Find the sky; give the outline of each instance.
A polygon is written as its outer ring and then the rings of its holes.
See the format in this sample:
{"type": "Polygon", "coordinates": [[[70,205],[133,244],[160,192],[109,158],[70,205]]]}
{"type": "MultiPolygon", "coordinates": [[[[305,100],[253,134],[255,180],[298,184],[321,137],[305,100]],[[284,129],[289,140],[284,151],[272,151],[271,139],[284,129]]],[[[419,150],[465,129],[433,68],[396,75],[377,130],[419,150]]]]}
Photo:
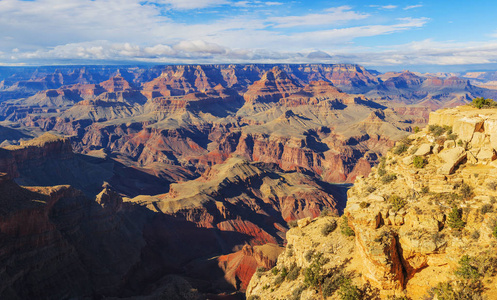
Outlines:
{"type": "Polygon", "coordinates": [[[420,68],[445,70],[470,66],[475,69],[497,68],[497,0],[476,0],[472,1],[446,0],[419,1],[415,0],[340,0],[336,1],[236,0],[0,0],[0,65],[117,64],[239,63],[355,63],[370,67],[395,70],[420,68]]]}

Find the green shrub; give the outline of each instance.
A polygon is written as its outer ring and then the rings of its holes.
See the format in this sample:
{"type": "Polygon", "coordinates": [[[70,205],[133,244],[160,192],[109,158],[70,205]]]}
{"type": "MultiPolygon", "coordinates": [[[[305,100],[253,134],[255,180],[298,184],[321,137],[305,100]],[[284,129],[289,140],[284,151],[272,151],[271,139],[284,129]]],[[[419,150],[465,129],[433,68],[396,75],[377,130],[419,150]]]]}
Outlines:
{"type": "Polygon", "coordinates": [[[286,267],[284,265],[281,270],[281,276],[285,278],[288,274],[288,271],[286,267]]]}
{"type": "Polygon", "coordinates": [[[360,203],[360,208],[364,209],[369,207],[370,205],[370,203],[363,201],[360,203]]]}
{"type": "Polygon", "coordinates": [[[342,282],[338,291],[338,293],[342,300],[361,300],[361,293],[358,287],[352,284],[352,280],[349,278],[345,278],[342,282]]]}
{"type": "Polygon", "coordinates": [[[332,221],[324,225],[321,230],[321,234],[324,236],[326,236],[333,232],[337,227],[337,224],[335,220],[332,220],[332,221]]]}
{"type": "Polygon", "coordinates": [[[462,210],[457,208],[458,207],[453,207],[451,211],[448,215],[447,222],[450,228],[457,229],[459,230],[464,228],[465,224],[465,223],[462,219],[462,210]]]}
{"type": "Polygon", "coordinates": [[[252,295],[248,297],[247,300],[260,300],[261,299],[260,296],[254,295],[252,295]]]}
{"type": "Polygon", "coordinates": [[[494,225],[493,228],[492,233],[495,238],[497,238],[497,225],[494,225]]]}
{"type": "Polygon", "coordinates": [[[328,216],[336,216],[337,214],[329,208],[327,207],[323,209],[320,214],[321,217],[328,216]]]}
{"type": "Polygon", "coordinates": [[[378,175],[380,176],[384,176],[386,174],[386,170],[383,168],[379,168],[378,171],[378,175]]]}
{"type": "Polygon", "coordinates": [[[490,181],[487,185],[488,189],[493,190],[497,190],[497,182],[493,181],[491,183],[490,181]]]}
{"type": "Polygon", "coordinates": [[[496,107],[497,105],[497,103],[492,99],[486,99],[483,97],[478,97],[473,99],[471,105],[479,109],[485,108],[496,107]]]}
{"type": "Polygon", "coordinates": [[[291,295],[289,299],[287,300],[300,300],[302,292],[306,289],[305,285],[299,285],[298,287],[293,290],[291,295]]]}
{"type": "Polygon", "coordinates": [[[398,196],[394,194],[395,195],[391,195],[388,199],[388,202],[393,205],[392,206],[395,211],[397,211],[404,207],[407,203],[407,202],[405,199],[398,196]]]}
{"type": "Polygon", "coordinates": [[[427,186],[423,186],[421,189],[421,194],[425,195],[429,193],[429,187],[427,186]]]}
{"type": "Polygon", "coordinates": [[[399,144],[394,150],[393,153],[397,155],[399,155],[403,153],[408,150],[408,145],[407,145],[403,143],[399,144]]]}
{"type": "Polygon", "coordinates": [[[460,188],[460,193],[462,198],[464,199],[468,199],[473,197],[474,196],[473,189],[471,186],[466,183],[463,183],[460,188]]]}
{"type": "Polygon", "coordinates": [[[471,265],[471,258],[467,255],[463,255],[465,256],[462,256],[459,262],[459,267],[456,269],[455,274],[465,279],[476,279],[480,277],[480,275],[477,268],[471,265]]]}
{"type": "Polygon", "coordinates": [[[281,276],[277,276],[274,280],[274,285],[277,286],[281,285],[281,283],[283,283],[285,279],[284,277],[280,275],[281,276]]]}
{"type": "Polygon", "coordinates": [[[298,226],[298,224],[297,220],[293,220],[289,222],[288,223],[289,228],[294,228],[298,226]]]}
{"type": "Polygon", "coordinates": [[[368,186],[366,189],[366,192],[370,194],[374,192],[375,190],[376,192],[376,187],[372,186],[368,186]]]}
{"type": "Polygon", "coordinates": [[[484,214],[488,213],[493,212],[493,205],[491,204],[484,204],[481,208],[480,210],[482,214],[484,214]]]}
{"type": "Polygon", "coordinates": [[[428,129],[430,133],[431,133],[436,137],[437,137],[443,134],[446,130],[447,129],[438,125],[429,125],[428,129]]]}
{"type": "Polygon", "coordinates": [[[273,275],[277,275],[279,273],[279,269],[276,267],[275,267],[271,269],[271,271],[273,275]]]}
{"type": "Polygon", "coordinates": [[[331,272],[331,276],[328,277],[324,279],[322,286],[322,292],[324,297],[329,297],[333,295],[340,287],[343,283],[347,277],[346,276],[341,270],[333,270],[333,272],[331,272]]]}
{"type": "Polygon", "coordinates": [[[428,162],[427,161],[424,157],[420,156],[414,156],[413,161],[413,163],[414,167],[419,168],[424,168],[428,162]]]}
{"type": "Polygon", "coordinates": [[[342,218],[341,229],[341,233],[346,236],[355,236],[355,233],[349,225],[348,222],[348,217],[344,215],[342,218]]]}
{"type": "Polygon", "coordinates": [[[449,134],[447,137],[449,140],[457,141],[456,140],[458,137],[458,135],[454,133],[449,134]]]}
{"type": "Polygon", "coordinates": [[[293,281],[297,279],[300,273],[301,268],[295,265],[297,264],[293,263],[290,267],[290,269],[286,277],[286,280],[289,281],[293,281]]]}
{"type": "Polygon", "coordinates": [[[396,174],[391,173],[386,175],[385,175],[381,177],[381,179],[382,183],[386,184],[391,182],[397,179],[397,178],[396,174]]]}
{"type": "Polygon", "coordinates": [[[324,265],[324,261],[322,257],[322,253],[318,253],[320,254],[315,255],[314,259],[310,266],[304,270],[304,284],[309,287],[313,287],[315,288],[319,286],[323,281],[324,277],[322,273],[322,266],[324,265]]]}
{"type": "Polygon", "coordinates": [[[417,133],[420,132],[420,128],[417,126],[415,126],[413,130],[415,132],[413,133],[417,133]]]}
{"type": "Polygon", "coordinates": [[[307,250],[304,254],[304,257],[307,262],[310,262],[311,261],[314,254],[314,250],[310,249],[311,250],[307,250]]]}

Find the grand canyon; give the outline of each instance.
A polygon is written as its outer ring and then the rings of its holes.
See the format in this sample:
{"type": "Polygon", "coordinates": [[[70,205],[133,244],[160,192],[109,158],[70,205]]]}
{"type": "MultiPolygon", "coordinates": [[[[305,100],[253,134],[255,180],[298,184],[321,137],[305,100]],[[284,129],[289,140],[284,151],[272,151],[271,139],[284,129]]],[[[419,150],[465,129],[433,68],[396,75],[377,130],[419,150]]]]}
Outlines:
{"type": "Polygon", "coordinates": [[[396,298],[420,299],[445,281],[462,282],[445,288],[457,291],[475,287],[451,276],[459,258],[465,254],[477,257],[483,247],[490,265],[468,265],[489,278],[480,282],[481,294],[492,295],[495,239],[492,235],[495,182],[495,109],[472,107],[476,99],[497,98],[497,90],[492,89],[496,72],[420,73],[407,71],[382,73],[353,64],[230,64],[212,65],[0,67],[0,299],[282,299],[338,299],[347,286],[355,288],[361,299],[396,298]],[[450,227],[451,207],[457,204],[464,218],[465,228],[450,227]],[[355,276],[334,278],[337,269],[345,269],[355,276]],[[436,272],[438,282],[427,280],[436,272]],[[420,158],[426,166],[418,167],[420,158]]]}

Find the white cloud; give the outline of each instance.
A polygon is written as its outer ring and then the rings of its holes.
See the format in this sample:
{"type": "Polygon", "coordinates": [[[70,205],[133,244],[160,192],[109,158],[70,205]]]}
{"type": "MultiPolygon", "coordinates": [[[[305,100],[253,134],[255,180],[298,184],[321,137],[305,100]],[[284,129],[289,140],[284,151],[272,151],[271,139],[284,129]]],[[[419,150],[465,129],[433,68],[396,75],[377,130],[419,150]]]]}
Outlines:
{"type": "Polygon", "coordinates": [[[173,9],[185,10],[196,9],[200,9],[213,6],[217,6],[227,4],[231,3],[230,2],[226,0],[158,0],[157,2],[166,4],[170,5],[173,9]]]}
{"type": "Polygon", "coordinates": [[[405,10],[409,10],[411,9],[423,7],[423,5],[419,4],[417,5],[413,5],[404,7],[403,9],[405,10]]]}
{"type": "Polygon", "coordinates": [[[296,16],[274,17],[268,19],[267,21],[275,23],[275,28],[283,28],[301,26],[310,26],[323,25],[336,24],[343,23],[348,21],[364,19],[368,17],[368,14],[351,11],[351,7],[347,6],[343,6],[339,7],[326,9],[326,13],[320,14],[309,14],[300,16],[296,16]]]}
{"type": "Polygon", "coordinates": [[[382,9],[386,9],[389,10],[394,9],[398,7],[397,5],[384,5],[386,6],[381,6],[382,9]]]}

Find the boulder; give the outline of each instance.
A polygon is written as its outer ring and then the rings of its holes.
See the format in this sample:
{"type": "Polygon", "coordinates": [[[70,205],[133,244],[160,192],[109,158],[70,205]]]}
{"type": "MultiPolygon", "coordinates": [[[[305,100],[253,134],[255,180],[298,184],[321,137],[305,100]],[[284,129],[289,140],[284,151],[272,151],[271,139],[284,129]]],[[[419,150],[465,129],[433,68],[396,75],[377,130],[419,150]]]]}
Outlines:
{"type": "Polygon", "coordinates": [[[453,128],[453,132],[457,134],[460,139],[464,141],[470,141],[472,138],[474,133],[482,130],[484,122],[483,118],[477,117],[462,117],[464,118],[457,119],[454,123],[453,128]]]}
{"type": "Polygon", "coordinates": [[[493,148],[497,150],[497,120],[491,119],[493,120],[486,120],[485,125],[485,132],[490,138],[490,143],[492,147],[493,148]]]}
{"type": "Polygon", "coordinates": [[[417,156],[424,156],[430,154],[432,150],[432,148],[430,144],[422,144],[415,153],[414,155],[417,156]]]}
{"type": "Polygon", "coordinates": [[[474,148],[482,147],[485,141],[485,133],[479,132],[475,132],[473,135],[473,137],[470,143],[470,145],[474,148]]]}
{"type": "Polygon", "coordinates": [[[454,140],[448,140],[444,142],[444,149],[447,149],[454,148],[456,144],[454,140]]]}
{"type": "Polygon", "coordinates": [[[485,148],[481,148],[476,157],[477,158],[479,163],[483,163],[486,164],[495,160],[497,157],[494,149],[489,147],[483,147],[485,148]]]}
{"type": "Polygon", "coordinates": [[[449,175],[453,173],[455,168],[461,161],[467,157],[466,150],[462,147],[454,147],[456,148],[445,150],[443,151],[438,154],[439,157],[444,160],[445,164],[438,170],[439,174],[445,175],[449,175]]]}

